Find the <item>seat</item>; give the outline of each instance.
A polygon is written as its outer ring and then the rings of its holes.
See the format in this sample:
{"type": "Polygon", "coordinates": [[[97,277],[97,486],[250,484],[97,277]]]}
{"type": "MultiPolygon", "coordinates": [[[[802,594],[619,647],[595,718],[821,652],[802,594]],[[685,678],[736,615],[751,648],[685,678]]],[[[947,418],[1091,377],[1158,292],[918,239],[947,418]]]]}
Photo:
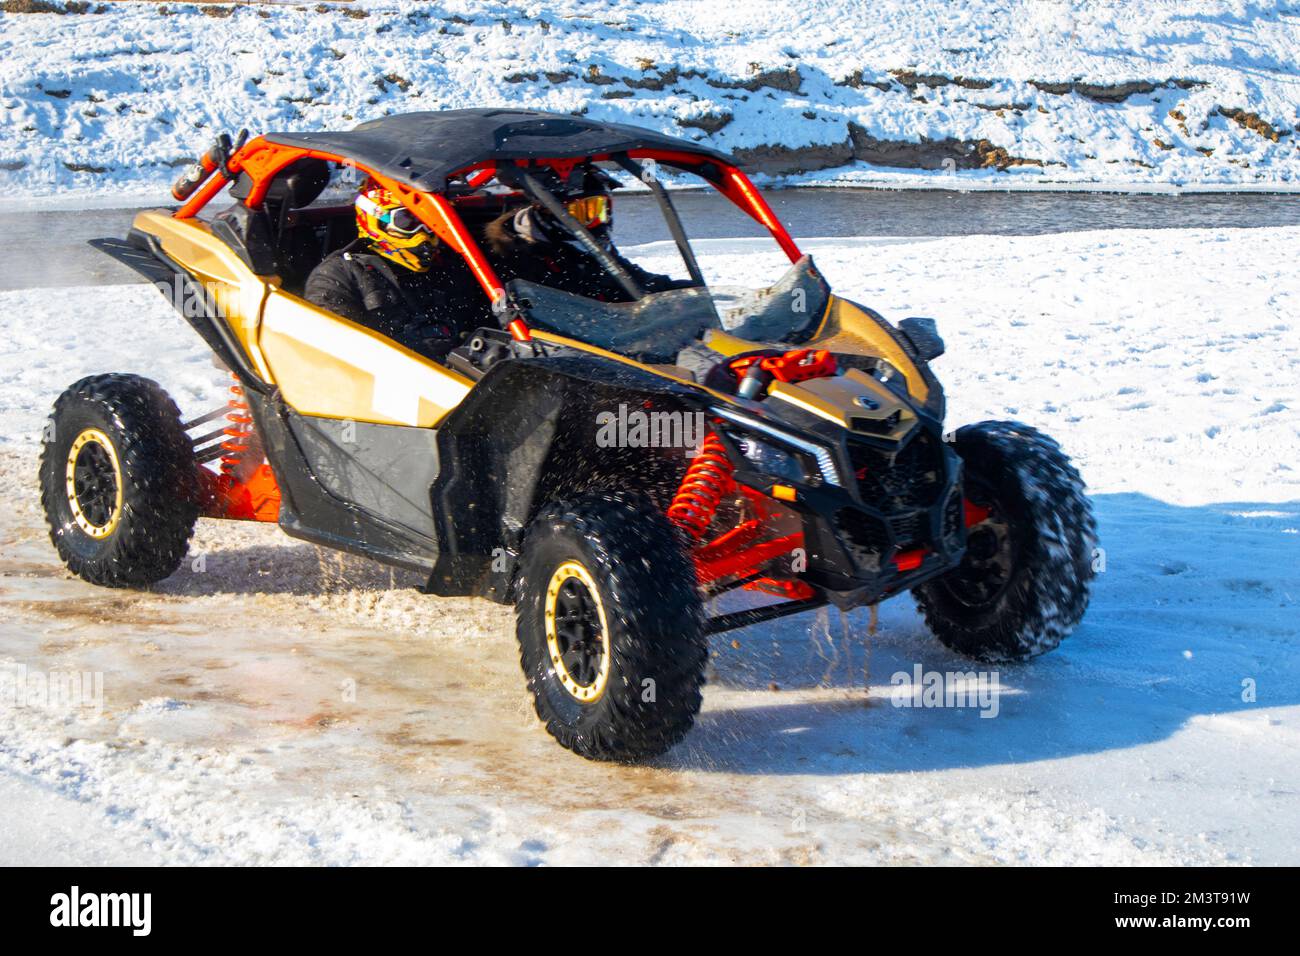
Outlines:
{"type": "Polygon", "coordinates": [[[245,203],[252,190],[253,180],[243,172],[229,190],[236,202],[215,216],[211,225],[213,234],[227,244],[258,275],[278,275],[287,288],[297,288],[327,251],[315,225],[297,223],[292,213],[309,205],[319,197],[330,180],[329,166],[325,161],[313,158],[303,158],[292,163],[274,177],[259,209],[250,208],[245,203]]]}

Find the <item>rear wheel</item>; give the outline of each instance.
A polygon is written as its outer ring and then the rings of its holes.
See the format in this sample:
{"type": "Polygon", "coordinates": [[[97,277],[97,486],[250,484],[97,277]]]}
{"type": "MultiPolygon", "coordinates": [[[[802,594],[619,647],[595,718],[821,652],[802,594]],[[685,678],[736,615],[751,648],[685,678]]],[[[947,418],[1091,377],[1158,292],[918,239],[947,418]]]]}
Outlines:
{"type": "Polygon", "coordinates": [[[1055,648],[1078,625],[1088,605],[1096,545],[1096,525],[1082,478],[1053,439],[1027,426],[1012,422],[983,422],[957,430],[954,447],[963,461],[968,520],[966,555],[958,568],[913,590],[928,626],[943,644],[962,654],[985,661],[1021,661],[1055,648]]]}
{"type": "Polygon", "coordinates": [[[690,557],[662,513],[640,498],[615,494],[595,493],[544,508],[530,526],[522,553],[516,611],[522,665],[540,718],[560,744],[588,758],[631,762],[658,756],[679,741],[689,730],[700,707],[707,644],[703,632],[703,613],[690,557]]]}
{"type": "Polygon", "coordinates": [[[43,445],[40,463],[42,501],[53,544],[70,571],[93,583],[113,587],[148,585],[170,575],[184,557],[197,515],[193,451],[174,402],[156,383],[135,375],[110,374],[87,377],[72,386],[57,399],[43,445]]]}

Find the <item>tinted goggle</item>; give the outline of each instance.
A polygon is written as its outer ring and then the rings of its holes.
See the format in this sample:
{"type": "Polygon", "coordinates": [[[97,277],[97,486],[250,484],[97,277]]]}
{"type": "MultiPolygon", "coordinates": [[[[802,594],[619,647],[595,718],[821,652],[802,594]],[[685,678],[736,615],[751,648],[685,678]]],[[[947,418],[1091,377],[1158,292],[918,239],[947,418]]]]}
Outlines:
{"type": "Polygon", "coordinates": [[[584,226],[589,229],[599,225],[607,224],[610,220],[610,206],[609,197],[602,195],[579,198],[566,204],[566,209],[571,216],[584,226]]]}
{"type": "Polygon", "coordinates": [[[403,206],[400,206],[380,213],[377,217],[391,232],[400,235],[410,236],[422,231],[429,231],[427,226],[422,222],[408,209],[403,206]]]}
{"type": "Polygon", "coordinates": [[[373,216],[388,230],[397,235],[411,236],[421,231],[428,231],[428,227],[423,224],[410,210],[403,206],[397,206],[386,210],[368,196],[362,196],[357,199],[358,206],[373,216]]]}

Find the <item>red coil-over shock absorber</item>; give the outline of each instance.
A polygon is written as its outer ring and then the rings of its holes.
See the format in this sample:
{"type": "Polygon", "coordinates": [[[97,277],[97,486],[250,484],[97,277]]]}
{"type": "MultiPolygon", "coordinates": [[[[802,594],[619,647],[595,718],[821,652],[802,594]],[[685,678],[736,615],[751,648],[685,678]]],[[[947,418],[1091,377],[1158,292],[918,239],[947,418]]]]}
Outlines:
{"type": "MultiPolygon", "coordinates": [[[[220,441],[220,470],[216,474],[205,468],[197,469],[203,505],[203,514],[208,517],[275,522],[279,519],[280,491],[271,467],[263,459],[264,452],[243,387],[236,381],[230,385],[230,397],[223,411],[226,423],[220,430],[225,437],[220,441]]],[[[212,456],[206,455],[201,460],[210,460],[212,456]]]]}
{"type": "Polygon", "coordinates": [[[701,538],[711,522],[722,498],[734,489],[734,467],[728,458],[724,446],[716,433],[709,431],[698,454],[688,468],[680,486],[667,512],[669,520],[686,531],[695,539],[701,538]]]}
{"type": "Polygon", "coordinates": [[[222,430],[227,437],[222,443],[221,470],[223,474],[234,476],[250,447],[250,434],[253,422],[248,403],[243,399],[244,391],[236,378],[230,386],[229,411],[225,417],[229,424],[222,430]]]}

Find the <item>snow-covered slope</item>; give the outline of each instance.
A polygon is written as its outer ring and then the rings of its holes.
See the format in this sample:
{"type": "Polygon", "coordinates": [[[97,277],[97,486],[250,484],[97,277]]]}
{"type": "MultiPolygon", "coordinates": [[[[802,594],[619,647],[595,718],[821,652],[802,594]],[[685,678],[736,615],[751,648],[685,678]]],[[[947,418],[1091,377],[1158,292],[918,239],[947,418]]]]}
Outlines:
{"type": "Polygon", "coordinates": [[[10,0],[0,19],[0,194],[78,190],[156,190],[220,130],[344,127],[388,112],[486,105],[520,105],[637,123],[735,151],[761,172],[807,181],[950,185],[1300,188],[1300,7],[1283,0],[1082,4],[1057,0],[664,0],[557,0],[553,3],[367,0],[344,4],[71,3],[60,0],[10,0]]]}
{"type": "MultiPolygon", "coordinates": [[[[894,672],[973,670],[928,635],[906,596],[882,605],[880,634],[868,637],[864,610],[846,619],[807,615],[718,637],[699,727],[655,767],[593,765],[559,749],[536,722],[523,690],[509,610],[482,601],[437,599],[417,592],[413,576],[292,541],[272,527],[201,521],[188,563],[152,591],[105,591],[66,576],[48,544],[35,494],[35,446],[48,405],[68,382],[109,368],[158,376],[190,413],[217,401],[220,379],[195,335],[147,285],[0,292],[0,641],[0,665],[104,674],[103,714],[0,705],[0,862],[423,863],[897,862],[1115,864],[1300,861],[1300,327],[1300,275],[1293,266],[1300,229],[1115,231],[1027,237],[804,241],[837,289],[890,315],[937,315],[950,351],[935,363],[951,398],[950,423],[1013,417],[1046,429],[1075,457],[1095,496],[1105,561],[1088,618],[1059,650],[1025,666],[999,668],[1002,694],[996,720],[969,709],[897,709],[888,702],[894,672]]],[[[718,282],[737,282],[779,262],[770,242],[701,242],[703,268],[718,282]]],[[[641,247],[639,261],[666,266],[667,250],[641,247]]]]}

